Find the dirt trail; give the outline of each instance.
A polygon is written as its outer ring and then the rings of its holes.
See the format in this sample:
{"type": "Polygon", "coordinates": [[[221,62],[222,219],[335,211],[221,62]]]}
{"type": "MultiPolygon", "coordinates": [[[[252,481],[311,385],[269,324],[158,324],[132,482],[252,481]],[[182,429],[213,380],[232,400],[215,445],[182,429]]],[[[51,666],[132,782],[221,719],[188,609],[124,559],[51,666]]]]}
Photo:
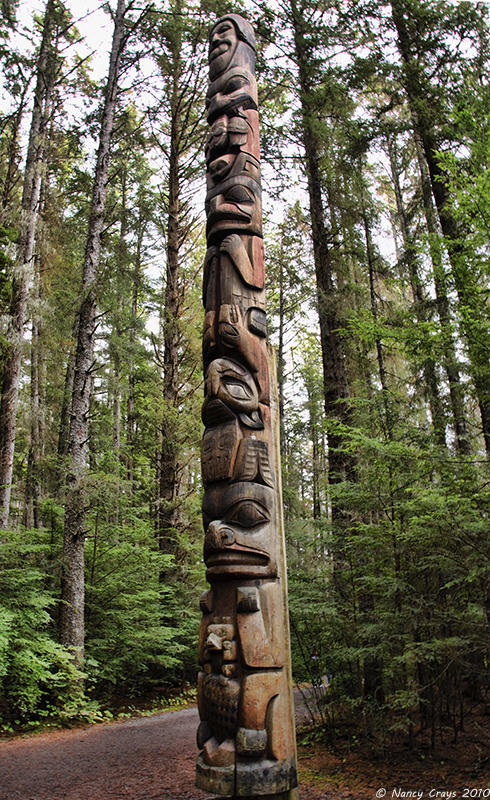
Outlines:
{"type": "Polygon", "coordinates": [[[196,752],[195,735],[198,722],[196,708],[182,710],[113,724],[91,726],[83,729],[57,731],[0,743],[0,800],[158,800],[203,800],[208,796],[193,787],[196,752]]]}
{"type": "MultiPolygon", "coordinates": [[[[0,742],[0,800],[213,800],[194,786],[194,771],[197,752],[195,737],[198,721],[197,709],[191,708],[117,723],[93,725],[82,729],[57,731],[0,742]]],[[[303,745],[299,751],[300,800],[372,800],[386,790],[386,797],[463,798],[465,786],[475,791],[466,797],[487,797],[490,784],[490,728],[486,706],[467,720],[466,731],[454,745],[447,741],[436,753],[423,752],[421,744],[411,753],[401,746],[382,759],[373,756],[370,747],[350,747],[326,748],[322,743],[303,745]],[[425,790],[422,794],[399,794],[400,786],[404,791],[425,790]]],[[[298,691],[295,694],[297,722],[309,718],[298,691]]]]}
{"type": "Polygon", "coordinates": [[[194,788],[194,773],[197,750],[195,740],[198,718],[196,707],[118,723],[94,725],[83,729],[55,731],[0,743],[0,800],[206,800],[210,796],[194,788]]]}

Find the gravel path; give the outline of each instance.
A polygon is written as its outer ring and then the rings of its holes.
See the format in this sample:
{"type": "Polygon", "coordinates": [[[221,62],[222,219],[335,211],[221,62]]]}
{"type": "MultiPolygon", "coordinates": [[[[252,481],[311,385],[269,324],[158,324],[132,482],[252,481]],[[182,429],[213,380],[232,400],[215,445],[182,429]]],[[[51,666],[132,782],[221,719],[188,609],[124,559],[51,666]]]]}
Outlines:
{"type": "Polygon", "coordinates": [[[84,729],[56,731],[0,743],[0,800],[204,800],[207,796],[193,786],[196,754],[195,734],[198,723],[197,711],[195,707],[108,725],[94,725],[84,729]]]}
{"type": "Polygon", "coordinates": [[[197,709],[193,707],[179,711],[172,711],[150,717],[144,717],[118,723],[93,725],[83,729],[53,731],[0,743],[0,800],[206,800],[209,796],[194,787],[194,773],[197,751],[195,736],[198,723],[197,709]]]}

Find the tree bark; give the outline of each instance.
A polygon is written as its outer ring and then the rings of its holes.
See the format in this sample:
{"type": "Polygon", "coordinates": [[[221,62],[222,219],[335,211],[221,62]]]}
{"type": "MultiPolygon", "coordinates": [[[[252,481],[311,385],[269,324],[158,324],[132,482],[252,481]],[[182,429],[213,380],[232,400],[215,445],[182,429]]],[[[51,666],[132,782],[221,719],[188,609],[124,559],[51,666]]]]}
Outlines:
{"type": "MultiPolygon", "coordinates": [[[[301,17],[298,11],[295,0],[290,0],[291,15],[294,33],[295,57],[298,66],[302,113],[302,134],[305,153],[312,231],[312,238],[317,290],[317,300],[320,329],[324,383],[325,412],[327,419],[335,419],[344,424],[348,423],[350,417],[349,402],[349,390],[342,339],[339,331],[340,323],[332,264],[325,221],[325,211],[322,196],[322,183],[319,166],[320,149],[308,103],[311,85],[301,17]]],[[[342,451],[342,434],[330,431],[328,435],[329,461],[329,483],[338,483],[352,475],[353,465],[351,456],[342,451]]]]}
{"type": "Polygon", "coordinates": [[[135,445],[136,423],[135,400],[135,357],[136,335],[136,326],[141,275],[141,259],[142,243],[144,226],[141,223],[138,229],[135,261],[132,278],[131,311],[131,319],[129,335],[130,352],[128,370],[127,428],[126,436],[128,451],[127,474],[128,480],[132,486],[134,478],[134,465],[135,445]]]}
{"type": "MultiPolygon", "coordinates": [[[[172,46],[173,70],[170,100],[170,148],[168,186],[168,211],[166,235],[166,275],[163,316],[163,412],[160,455],[157,536],[160,549],[167,554],[175,550],[175,532],[179,522],[178,491],[179,454],[177,425],[179,378],[179,322],[182,306],[182,293],[180,273],[180,249],[183,239],[182,222],[183,206],[181,196],[180,160],[182,155],[181,145],[183,121],[181,116],[183,63],[181,57],[181,23],[178,19],[172,46]]],[[[179,13],[180,5],[177,1],[173,13],[179,13]]]]}
{"type": "Polygon", "coordinates": [[[284,456],[284,432],[283,428],[284,414],[284,394],[285,372],[285,350],[284,346],[285,328],[285,312],[284,283],[284,257],[282,243],[281,244],[279,259],[279,314],[278,337],[278,356],[277,360],[278,368],[278,386],[279,410],[281,433],[280,442],[281,452],[281,456],[284,456]]]}
{"type": "MultiPolygon", "coordinates": [[[[111,347],[113,374],[113,429],[112,433],[114,454],[119,462],[121,456],[121,432],[122,412],[121,408],[122,402],[121,379],[121,351],[120,353],[122,331],[120,317],[120,313],[123,301],[119,276],[117,279],[117,305],[115,315],[115,323],[111,341],[111,347]]],[[[123,164],[121,179],[121,211],[118,253],[118,266],[123,271],[127,268],[128,260],[128,251],[126,239],[127,231],[127,170],[123,164]]]]}
{"type": "Polygon", "coordinates": [[[94,342],[96,327],[96,295],[110,156],[110,142],[114,124],[121,57],[125,41],[124,23],[125,9],[125,0],[118,0],[115,17],[109,69],[104,101],[87,239],[83,267],[82,290],[82,300],[79,313],[73,384],[69,438],[69,464],[68,468],[63,551],[60,631],[60,642],[73,651],[75,663],[79,665],[83,662],[84,648],[84,574],[85,504],[84,479],[88,452],[90,394],[94,364],[94,342]]]}
{"type": "Polygon", "coordinates": [[[465,412],[465,401],[464,390],[461,382],[453,331],[446,277],[443,260],[443,246],[440,229],[435,215],[431,188],[424,155],[416,132],[415,142],[420,173],[424,212],[429,238],[429,244],[433,273],[437,309],[441,328],[444,357],[444,367],[448,380],[451,406],[457,449],[462,454],[469,454],[471,449],[469,441],[468,428],[465,412]]]}
{"type": "MultiPolygon", "coordinates": [[[[420,82],[420,65],[415,54],[410,29],[407,22],[410,17],[410,11],[405,0],[392,0],[391,5],[393,21],[397,32],[397,41],[404,68],[404,86],[408,97],[413,123],[427,167],[427,179],[437,212],[441,230],[444,237],[451,266],[451,271],[460,304],[462,329],[467,343],[471,374],[479,405],[486,451],[490,454],[490,372],[488,368],[488,350],[480,340],[478,327],[472,324],[472,315],[478,315],[477,290],[473,277],[465,265],[465,256],[462,242],[464,234],[450,208],[449,195],[444,172],[436,159],[437,144],[432,112],[423,105],[424,92],[420,82]]],[[[465,419],[459,412],[455,419],[458,448],[464,455],[470,451],[465,419]]],[[[457,380],[454,388],[458,394],[457,380]]],[[[454,413],[454,403],[452,395],[451,400],[454,413]]]]}
{"type": "MultiPolygon", "coordinates": [[[[41,449],[41,425],[40,420],[41,412],[41,379],[40,336],[41,331],[38,313],[34,313],[32,323],[31,354],[30,414],[31,416],[29,448],[26,475],[24,525],[29,529],[40,527],[40,495],[39,472],[39,461],[41,449]]],[[[40,275],[37,276],[36,306],[41,302],[40,275]]]]}
{"type": "MultiPolygon", "coordinates": [[[[428,302],[424,293],[418,269],[418,264],[402,194],[394,144],[392,140],[388,139],[387,143],[389,159],[397,212],[397,221],[400,229],[403,246],[403,254],[407,267],[417,321],[423,324],[430,318],[428,311],[428,302]]],[[[442,446],[446,447],[446,425],[444,412],[441,400],[435,362],[432,357],[428,356],[423,359],[422,368],[425,385],[425,393],[428,400],[435,439],[442,446]]]]}
{"type": "MultiPolygon", "coordinates": [[[[372,238],[371,225],[365,203],[364,194],[364,190],[361,188],[361,214],[364,228],[366,255],[368,270],[371,312],[374,323],[377,325],[378,319],[378,313],[376,293],[375,274],[375,256],[372,238]]],[[[393,439],[393,425],[392,410],[390,401],[386,367],[381,337],[380,337],[376,331],[375,340],[378,369],[378,373],[382,391],[386,430],[388,439],[393,439]]]]}
{"type": "Polygon", "coordinates": [[[13,276],[8,337],[9,345],[5,360],[2,382],[2,396],[0,406],[0,528],[8,528],[14,456],[18,401],[21,371],[21,362],[29,286],[32,274],[36,227],[40,195],[41,173],[44,154],[44,138],[47,119],[46,113],[56,77],[57,43],[55,35],[58,11],[57,0],[48,0],[45,10],[40,50],[37,65],[37,77],[29,135],[21,204],[21,216],[16,259],[13,276]]]}
{"type": "Polygon", "coordinates": [[[71,411],[71,405],[73,392],[74,360],[75,355],[73,347],[68,354],[65,372],[65,377],[63,395],[58,434],[57,454],[56,477],[56,488],[58,492],[65,483],[66,475],[66,458],[68,454],[69,444],[69,435],[71,411]]]}
{"type": "Polygon", "coordinates": [[[7,152],[7,168],[5,174],[1,195],[0,225],[5,225],[8,217],[8,211],[13,190],[19,180],[18,167],[19,145],[19,135],[21,126],[22,118],[25,112],[26,98],[27,92],[29,85],[29,81],[26,81],[16,110],[13,115],[10,130],[10,137],[7,152]]]}

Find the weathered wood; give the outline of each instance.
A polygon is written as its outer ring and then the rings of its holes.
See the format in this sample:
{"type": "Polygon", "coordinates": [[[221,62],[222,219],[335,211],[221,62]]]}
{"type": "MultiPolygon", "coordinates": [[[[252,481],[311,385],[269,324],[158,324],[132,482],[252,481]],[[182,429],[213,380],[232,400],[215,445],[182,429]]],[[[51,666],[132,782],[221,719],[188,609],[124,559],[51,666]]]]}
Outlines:
{"type": "MultiPolygon", "coordinates": [[[[260,800],[299,800],[299,793],[297,788],[290,790],[290,791],[272,795],[261,795],[260,800]]],[[[241,800],[256,800],[258,795],[253,795],[255,796],[242,797],[241,800]]],[[[233,800],[233,798],[224,798],[220,795],[219,800],[233,800]]]]}
{"type": "Polygon", "coordinates": [[[294,800],[297,782],[286,598],[286,582],[277,433],[272,422],[269,359],[266,340],[265,279],[262,227],[257,89],[254,75],[255,45],[252,27],[239,16],[231,14],[218,20],[210,32],[210,83],[207,96],[207,114],[210,127],[206,148],[207,178],[206,208],[208,249],[205,260],[203,298],[206,313],[203,334],[205,396],[202,415],[206,429],[202,444],[204,543],[204,558],[211,587],[201,598],[202,619],[199,644],[198,702],[201,721],[198,732],[199,756],[195,783],[206,791],[230,797],[294,800]]]}

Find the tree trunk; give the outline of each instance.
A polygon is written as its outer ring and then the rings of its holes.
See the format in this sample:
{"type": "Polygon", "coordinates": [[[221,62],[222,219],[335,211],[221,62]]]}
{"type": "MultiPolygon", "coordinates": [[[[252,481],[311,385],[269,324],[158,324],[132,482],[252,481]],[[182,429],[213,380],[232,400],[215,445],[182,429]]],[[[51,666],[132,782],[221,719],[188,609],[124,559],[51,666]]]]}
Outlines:
{"type": "MultiPolygon", "coordinates": [[[[365,237],[366,257],[368,268],[369,287],[370,295],[371,312],[375,326],[377,326],[378,315],[375,280],[375,257],[370,222],[366,208],[363,189],[361,189],[361,212],[365,237]]],[[[393,417],[388,385],[382,341],[377,332],[375,339],[379,378],[382,390],[384,413],[385,411],[385,423],[387,437],[390,441],[393,437],[393,417]]]]}
{"type": "MultiPolygon", "coordinates": [[[[374,323],[377,328],[378,316],[375,276],[375,258],[374,245],[372,239],[371,224],[365,202],[364,189],[361,184],[361,213],[365,237],[365,248],[368,271],[371,311],[374,323]]],[[[371,698],[380,702],[384,702],[383,677],[382,662],[371,654],[367,654],[363,661],[363,693],[365,698],[371,698]]],[[[385,420],[386,437],[390,442],[393,438],[393,430],[394,420],[381,337],[376,333],[375,340],[379,379],[381,385],[385,420]]],[[[359,593],[359,611],[364,617],[367,626],[373,625],[376,615],[374,599],[371,592],[364,587],[359,593]]],[[[391,488],[392,482],[391,467],[389,467],[389,482],[391,488]]],[[[371,640],[369,644],[374,648],[377,642],[371,640]]],[[[360,164],[359,169],[362,176],[362,168],[360,164]]]]}
{"type": "MultiPolygon", "coordinates": [[[[32,324],[31,353],[30,413],[31,417],[29,447],[26,477],[24,523],[27,529],[40,528],[40,497],[39,474],[39,462],[41,447],[41,427],[40,423],[41,409],[40,393],[41,371],[40,344],[40,325],[38,314],[34,313],[32,324]]],[[[36,298],[36,306],[41,302],[40,278],[38,274],[36,281],[37,285],[36,298]]]]}
{"type": "Polygon", "coordinates": [[[308,424],[311,442],[312,442],[312,462],[311,466],[312,472],[312,485],[313,519],[318,520],[321,518],[321,494],[320,490],[321,476],[321,463],[319,433],[319,423],[315,401],[314,393],[307,385],[308,405],[308,424]]]}
{"type": "MultiPolygon", "coordinates": [[[[444,237],[451,266],[451,270],[460,304],[462,329],[467,343],[470,362],[470,370],[478,401],[486,450],[490,454],[490,394],[488,360],[488,347],[482,346],[480,326],[474,324],[474,317],[479,315],[478,289],[475,285],[474,278],[466,266],[463,242],[464,233],[460,228],[451,210],[445,176],[436,158],[437,143],[431,115],[427,111],[421,112],[422,89],[418,74],[420,67],[415,56],[408,24],[409,12],[406,0],[391,0],[392,16],[397,32],[398,47],[404,66],[404,85],[408,98],[415,130],[427,166],[427,180],[436,208],[441,230],[444,237]]],[[[458,410],[458,415],[455,419],[458,448],[464,455],[470,451],[465,420],[458,410]]],[[[452,386],[458,395],[457,382],[452,386]]],[[[454,414],[454,402],[452,394],[451,399],[454,414]]]]}
{"type": "MultiPolygon", "coordinates": [[[[473,324],[473,318],[479,316],[479,289],[475,284],[475,278],[467,267],[463,244],[464,232],[460,228],[449,208],[449,194],[445,183],[444,174],[438,164],[435,155],[435,145],[430,134],[423,130],[415,117],[429,176],[432,195],[434,199],[440,225],[444,237],[451,266],[451,273],[458,297],[462,332],[466,341],[470,363],[470,372],[475,389],[482,423],[482,429],[486,451],[490,455],[490,373],[488,367],[488,347],[480,340],[481,327],[473,324]]],[[[460,452],[470,453],[467,430],[458,433],[458,441],[460,452]]],[[[490,344],[488,337],[485,343],[490,344]]]]}
{"type": "Polygon", "coordinates": [[[45,10],[41,44],[37,65],[37,76],[24,176],[18,244],[12,287],[9,330],[8,335],[9,345],[4,365],[0,411],[0,528],[8,528],[13,468],[19,388],[21,372],[21,362],[29,285],[33,268],[34,246],[41,185],[41,170],[44,154],[44,137],[47,118],[46,114],[56,75],[57,49],[55,33],[57,20],[57,0],[48,0],[45,10]]]}
{"type": "Polygon", "coordinates": [[[79,314],[74,371],[69,438],[69,459],[65,513],[62,578],[60,632],[60,642],[73,651],[76,664],[80,665],[83,661],[84,645],[84,568],[85,512],[84,474],[86,467],[89,432],[89,415],[91,379],[94,366],[94,342],[96,327],[96,294],[110,155],[110,142],[114,124],[121,56],[125,41],[124,30],[125,0],[118,0],[114,21],[114,28],[95,172],[87,241],[84,259],[82,285],[82,300],[79,314]]]}
{"type": "MultiPolygon", "coordinates": [[[[397,212],[397,219],[401,234],[403,246],[403,253],[407,266],[417,321],[422,324],[428,321],[430,317],[428,313],[428,302],[425,296],[419,274],[417,257],[404,204],[396,158],[395,146],[393,140],[389,138],[387,142],[389,158],[397,212]]],[[[445,417],[440,395],[435,362],[431,356],[426,356],[423,361],[422,367],[425,385],[425,393],[428,400],[435,439],[442,446],[446,447],[446,428],[445,417]]]]}
{"type": "Polygon", "coordinates": [[[182,240],[181,219],[182,212],[181,203],[180,167],[182,126],[181,111],[181,80],[183,67],[180,54],[181,40],[179,33],[181,29],[178,21],[173,47],[174,68],[172,90],[170,100],[170,150],[168,188],[168,216],[166,236],[166,278],[163,315],[163,407],[162,434],[160,458],[157,536],[160,549],[164,552],[172,552],[175,548],[175,532],[179,520],[178,497],[178,457],[179,451],[177,437],[179,345],[179,322],[182,305],[182,291],[180,285],[180,265],[179,252],[182,240]]]}
{"type": "Polygon", "coordinates": [[[19,142],[19,136],[22,120],[25,110],[25,106],[27,91],[30,83],[26,80],[16,111],[13,116],[10,128],[10,138],[7,151],[7,167],[1,193],[0,225],[5,225],[9,215],[8,211],[13,190],[19,179],[18,172],[19,142]]]}
{"type": "Polygon", "coordinates": [[[284,259],[282,243],[281,244],[279,256],[280,261],[279,266],[279,314],[278,337],[278,356],[277,360],[278,368],[278,387],[279,409],[281,432],[281,455],[284,456],[284,433],[283,429],[284,423],[284,394],[285,372],[285,351],[284,346],[285,324],[285,315],[284,310],[285,306],[284,289],[284,259]]]}
{"type": "MultiPolygon", "coordinates": [[[[121,406],[122,402],[121,389],[121,337],[122,333],[120,315],[123,301],[120,280],[117,275],[117,305],[115,315],[115,328],[113,332],[111,349],[113,365],[113,449],[118,462],[121,457],[121,423],[122,417],[121,406]]],[[[127,268],[128,260],[128,254],[126,238],[127,230],[127,171],[123,165],[121,180],[121,212],[118,254],[118,268],[123,271],[127,268]]]]}
{"type": "Polygon", "coordinates": [[[415,141],[420,172],[424,212],[429,238],[430,253],[433,271],[436,304],[441,327],[444,356],[444,367],[448,380],[452,414],[455,432],[457,449],[462,454],[469,454],[470,448],[466,416],[464,411],[465,405],[464,391],[461,382],[456,352],[456,347],[453,336],[451,315],[443,257],[443,245],[439,226],[435,215],[430,183],[428,178],[427,167],[417,134],[415,134],[415,141]]]}
{"type": "MultiPolygon", "coordinates": [[[[327,419],[335,419],[347,425],[350,417],[349,404],[349,390],[341,335],[339,331],[340,325],[332,265],[325,222],[325,213],[322,196],[322,184],[319,166],[320,150],[308,104],[310,89],[309,68],[302,29],[302,19],[298,11],[295,0],[290,0],[294,33],[295,57],[299,72],[299,81],[302,109],[302,136],[305,153],[312,231],[313,250],[317,288],[317,300],[320,329],[324,383],[325,412],[327,419]]],[[[330,431],[328,435],[329,461],[329,483],[338,483],[352,475],[353,465],[351,456],[342,451],[342,434],[330,431]]]]}
{"type": "Polygon", "coordinates": [[[74,363],[74,358],[75,354],[72,348],[68,354],[65,375],[64,387],[58,434],[56,477],[56,489],[58,493],[65,482],[66,474],[66,458],[68,454],[69,444],[69,435],[71,411],[71,406],[73,391],[74,363]]]}
{"type": "Polygon", "coordinates": [[[143,232],[143,225],[139,226],[137,238],[136,257],[134,267],[132,281],[131,312],[131,319],[129,336],[130,352],[128,370],[127,429],[126,435],[128,450],[127,476],[128,480],[132,485],[134,478],[134,465],[135,443],[136,424],[135,411],[135,360],[136,332],[136,324],[138,309],[138,303],[141,272],[141,256],[143,232]]]}

